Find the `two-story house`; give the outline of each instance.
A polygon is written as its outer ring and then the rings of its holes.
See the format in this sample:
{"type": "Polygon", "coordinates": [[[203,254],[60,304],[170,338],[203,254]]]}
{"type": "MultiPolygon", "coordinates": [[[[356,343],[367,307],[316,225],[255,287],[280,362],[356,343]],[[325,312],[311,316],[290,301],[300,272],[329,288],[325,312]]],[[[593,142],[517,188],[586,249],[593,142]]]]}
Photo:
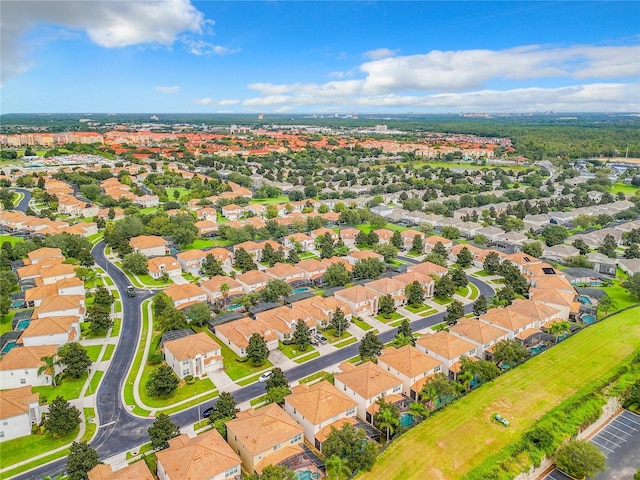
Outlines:
{"type": "Polygon", "coordinates": [[[195,334],[164,342],[162,349],[166,363],[171,367],[179,378],[182,379],[189,375],[198,378],[202,378],[211,372],[222,370],[223,366],[223,359],[220,346],[208,335],[204,332],[200,332],[195,334]]]}
{"type": "Polygon", "coordinates": [[[208,303],[215,304],[237,295],[241,295],[244,293],[243,286],[241,283],[230,277],[218,275],[213,277],[206,281],[200,283],[201,289],[206,293],[208,303]],[[221,286],[226,283],[226,288],[221,286]]]}
{"type": "Polygon", "coordinates": [[[399,348],[388,347],[383,349],[378,359],[378,365],[402,381],[402,394],[414,400],[417,399],[426,378],[436,373],[442,373],[443,362],[432,357],[410,345],[406,345],[399,348]]]}
{"type": "Polygon", "coordinates": [[[41,418],[39,403],[39,393],[32,393],[31,385],[7,390],[0,390],[0,441],[3,441],[30,435],[32,429],[32,425],[40,422],[41,418]]]}
{"type": "Polygon", "coordinates": [[[19,388],[26,385],[35,386],[48,386],[52,384],[52,376],[61,370],[60,366],[54,366],[55,373],[48,370],[38,375],[39,369],[46,365],[42,358],[56,356],[58,347],[57,345],[42,345],[40,346],[29,346],[14,348],[9,351],[0,361],[0,383],[3,389],[19,388]]]}
{"type": "Polygon", "coordinates": [[[148,265],[148,271],[150,276],[155,279],[159,279],[165,274],[170,277],[177,277],[182,275],[182,270],[181,266],[177,260],[170,256],[163,256],[150,258],[147,260],[148,265]]]}
{"type": "Polygon", "coordinates": [[[207,253],[197,249],[193,249],[178,253],[176,256],[176,258],[182,269],[185,273],[189,273],[195,276],[200,275],[200,270],[205,259],[207,255],[207,253]]]}
{"type": "Polygon", "coordinates": [[[181,285],[173,284],[163,291],[172,301],[175,308],[179,309],[183,309],[195,303],[207,301],[207,294],[203,289],[193,284],[185,284],[181,285]]]}
{"type": "Polygon", "coordinates": [[[334,292],[334,297],[348,306],[350,313],[354,316],[361,317],[367,315],[372,316],[377,314],[380,294],[369,289],[361,285],[357,285],[334,292]]]}
{"type": "Polygon", "coordinates": [[[167,242],[164,238],[157,236],[142,235],[130,239],[129,243],[132,248],[134,253],[140,253],[148,257],[159,256],[163,256],[168,253],[167,242]]]}
{"type": "Polygon", "coordinates": [[[473,357],[477,357],[477,347],[476,345],[453,334],[445,331],[440,331],[433,334],[423,334],[416,342],[416,348],[435,358],[443,363],[443,373],[455,380],[458,374],[461,370],[459,361],[461,356],[473,357]]]}

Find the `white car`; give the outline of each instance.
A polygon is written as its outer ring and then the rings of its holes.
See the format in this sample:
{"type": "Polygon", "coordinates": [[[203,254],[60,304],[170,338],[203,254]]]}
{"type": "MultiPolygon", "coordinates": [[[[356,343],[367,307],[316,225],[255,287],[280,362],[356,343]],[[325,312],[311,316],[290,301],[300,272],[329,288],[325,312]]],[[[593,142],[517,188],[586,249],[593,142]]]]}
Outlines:
{"type": "Polygon", "coordinates": [[[259,378],[259,382],[266,382],[271,376],[272,372],[270,371],[263,373],[259,378]]]}

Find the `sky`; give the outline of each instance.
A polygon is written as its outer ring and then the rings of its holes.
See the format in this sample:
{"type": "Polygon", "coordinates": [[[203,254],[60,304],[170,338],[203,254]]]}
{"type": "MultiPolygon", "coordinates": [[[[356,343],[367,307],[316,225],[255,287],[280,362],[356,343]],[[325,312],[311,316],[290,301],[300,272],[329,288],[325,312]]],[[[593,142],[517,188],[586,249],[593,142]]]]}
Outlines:
{"type": "Polygon", "coordinates": [[[403,2],[399,1],[300,1],[236,2],[169,0],[0,0],[1,81],[0,113],[92,112],[137,113],[384,113],[529,112],[640,112],[640,5],[639,1],[544,2],[490,1],[403,2]]]}

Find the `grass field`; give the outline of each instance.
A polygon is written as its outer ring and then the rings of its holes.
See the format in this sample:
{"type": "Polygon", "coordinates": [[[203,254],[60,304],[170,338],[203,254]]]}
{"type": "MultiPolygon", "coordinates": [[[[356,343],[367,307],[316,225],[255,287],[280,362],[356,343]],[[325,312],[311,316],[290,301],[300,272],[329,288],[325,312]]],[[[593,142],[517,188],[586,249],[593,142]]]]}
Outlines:
{"type": "Polygon", "coordinates": [[[617,194],[618,192],[622,192],[626,195],[631,196],[635,195],[638,191],[638,187],[618,182],[612,186],[611,191],[612,194],[617,194]]]}
{"type": "Polygon", "coordinates": [[[385,479],[457,479],[518,438],[535,420],[588,383],[605,376],[640,347],[639,309],[635,308],[618,314],[579,333],[465,397],[424,422],[393,443],[379,458],[372,471],[360,476],[362,480],[385,479]],[[492,423],[489,417],[496,412],[505,416],[512,423],[508,428],[492,423]]]}
{"type": "Polygon", "coordinates": [[[3,243],[8,242],[13,245],[17,243],[25,241],[21,238],[15,237],[7,235],[0,235],[0,245],[3,243]]]}

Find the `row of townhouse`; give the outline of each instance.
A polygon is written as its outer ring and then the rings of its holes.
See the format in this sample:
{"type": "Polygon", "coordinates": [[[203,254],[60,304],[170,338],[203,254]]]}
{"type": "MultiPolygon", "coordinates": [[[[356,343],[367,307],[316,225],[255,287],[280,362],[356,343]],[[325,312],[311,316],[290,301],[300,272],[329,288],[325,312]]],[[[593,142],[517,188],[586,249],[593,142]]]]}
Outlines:
{"type": "Polygon", "coordinates": [[[10,233],[14,233],[27,232],[31,234],[46,235],[52,235],[62,233],[66,233],[88,237],[98,232],[97,225],[95,222],[81,222],[74,224],[62,221],[25,215],[23,212],[15,211],[0,211],[0,225],[10,230],[10,233]]]}
{"type": "Polygon", "coordinates": [[[84,282],[75,277],[75,266],[61,263],[64,259],[59,248],[41,248],[29,253],[24,266],[16,270],[20,281],[31,280],[36,286],[25,291],[25,303],[31,308],[30,317],[20,320],[15,326],[15,330],[20,333],[15,345],[0,359],[0,384],[4,391],[0,393],[1,415],[0,439],[9,439],[30,434],[32,424],[40,420],[38,401],[38,394],[31,394],[31,386],[47,386],[52,384],[52,377],[61,371],[58,366],[42,371],[45,364],[44,357],[55,357],[60,346],[78,339],[80,334],[80,323],[84,320],[85,308],[85,293],[84,282]]]}

